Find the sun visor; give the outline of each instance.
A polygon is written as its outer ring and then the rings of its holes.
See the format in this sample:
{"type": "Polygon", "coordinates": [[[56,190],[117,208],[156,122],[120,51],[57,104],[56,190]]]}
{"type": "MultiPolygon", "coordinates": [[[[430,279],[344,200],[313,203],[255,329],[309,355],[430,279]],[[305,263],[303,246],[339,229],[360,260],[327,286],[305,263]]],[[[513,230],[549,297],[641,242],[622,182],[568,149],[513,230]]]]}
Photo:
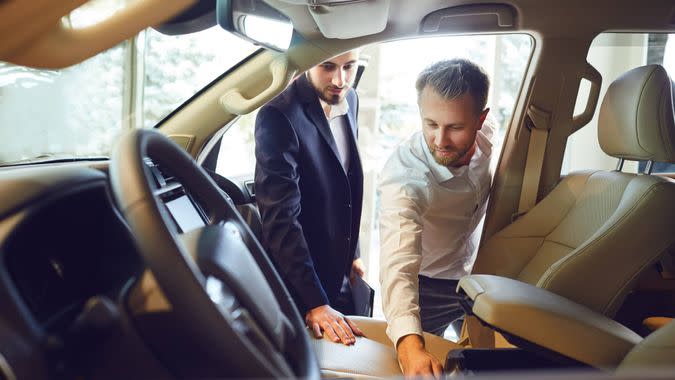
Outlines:
{"type": "Polygon", "coordinates": [[[385,29],[389,15],[390,0],[281,0],[287,3],[297,5],[307,5],[309,10],[319,29],[324,36],[328,38],[347,39],[379,33],[385,29]]]}

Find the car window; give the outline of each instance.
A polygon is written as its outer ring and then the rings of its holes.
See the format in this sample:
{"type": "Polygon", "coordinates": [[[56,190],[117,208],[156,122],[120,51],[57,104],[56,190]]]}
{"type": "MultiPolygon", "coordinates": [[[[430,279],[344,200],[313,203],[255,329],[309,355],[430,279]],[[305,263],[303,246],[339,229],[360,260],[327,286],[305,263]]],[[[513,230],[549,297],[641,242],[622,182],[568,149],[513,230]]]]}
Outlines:
{"type": "MultiPolygon", "coordinates": [[[[358,86],[359,102],[359,149],[364,171],[364,202],[360,235],[360,250],[368,268],[367,280],[377,291],[379,266],[378,197],[377,190],[378,174],[397,145],[421,127],[417,106],[417,96],[414,84],[417,76],[423,68],[439,60],[459,57],[471,59],[485,68],[492,82],[487,104],[498,125],[494,160],[498,159],[502,140],[512,115],[533,46],[531,37],[523,34],[497,35],[438,37],[397,41],[367,46],[362,49],[361,56],[368,64],[358,86]]],[[[219,174],[229,178],[252,179],[255,165],[253,128],[255,121],[255,113],[241,117],[228,127],[222,138],[216,169],[219,174]]],[[[380,297],[375,297],[374,315],[381,317],[380,297]]]]}
{"type": "MultiPolygon", "coordinates": [[[[4,126],[0,131],[0,165],[4,165],[41,160],[99,157],[109,155],[114,138],[124,129],[153,126],[201,88],[258,48],[216,26],[200,32],[182,36],[165,36],[151,29],[79,64],[60,70],[33,69],[0,62],[0,124],[4,126]]],[[[75,27],[87,26],[110,15],[124,4],[126,0],[98,0],[89,2],[67,16],[63,21],[75,27]]]]}
{"type": "Polygon", "coordinates": [[[235,178],[242,177],[249,180],[253,179],[253,174],[255,167],[255,148],[254,131],[255,119],[257,114],[257,110],[249,114],[241,116],[230,126],[226,127],[227,129],[224,134],[220,145],[215,172],[227,178],[235,178]]]}
{"type": "MultiPolygon", "coordinates": [[[[596,68],[602,75],[602,84],[599,99],[603,98],[609,85],[622,74],[631,69],[648,64],[662,64],[671,78],[675,78],[675,34],[655,33],[604,33],[597,36],[592,42],[587,58],[588,62],[596,68]]],[[[561,172],[564,175],[570,172],[586,169],[603,169],[610,170],[616,168],[618,159],[607,155],[600,148],[597,137],[597,121],[600,107],[597,106],[592,121],[569,137],[567,144],[561,172]]],[[[575,114],[579,114],[585,106],[589,87],[582,83],[575,107],[575,114]]],[[[637,173],[644,170],[645,162],[626,161],[622,171],[637,173]]],[[[664,163],[654,163],[653,173],[675,172],[675,165],[664,163]]]]}

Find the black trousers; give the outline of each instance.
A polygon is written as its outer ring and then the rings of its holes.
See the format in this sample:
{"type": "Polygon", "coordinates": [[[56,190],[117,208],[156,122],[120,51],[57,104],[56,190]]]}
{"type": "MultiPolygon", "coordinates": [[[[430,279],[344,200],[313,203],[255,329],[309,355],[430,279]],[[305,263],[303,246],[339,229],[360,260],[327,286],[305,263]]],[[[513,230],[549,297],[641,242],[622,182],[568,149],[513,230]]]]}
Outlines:
{"type": "Polygon", "coordinates": [[[458,280],[435,279],[419,275],[419,302],[422,326],[423,331],[431,333],[442,337],[448,326],[452,324],[458,336],[461,328],[464,312],[460,305],[459,301],[461,298],[456,291],[458,280]]]}
{"type": "Polygon", "coordinates": [[[331,307],[336,310],[340,312],[344,315],[355,315],[355,308],[353,300],[353,296],[351,290],[351,286],[349,280],[347,276],[344,276],[343,283],[340,292],[334,301],[332,302],[331,307]]]}

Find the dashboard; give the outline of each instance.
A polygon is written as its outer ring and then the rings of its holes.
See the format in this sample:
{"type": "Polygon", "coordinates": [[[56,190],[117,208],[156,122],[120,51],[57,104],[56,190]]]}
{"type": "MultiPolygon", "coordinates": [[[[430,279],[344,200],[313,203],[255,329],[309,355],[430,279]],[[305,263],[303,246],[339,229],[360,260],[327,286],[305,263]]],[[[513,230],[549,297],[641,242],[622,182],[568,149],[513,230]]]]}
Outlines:
{"type": "MultiPolygon", "coordinates": [[[[132,233],[120,214],[110,193],[106,164],[71,163],[44,167],[6,169],[0,172],[0,192],[4,195],[0,208],[0,379],[29,378],[127,378],[143,374],[143,378],[166,378],[168,366],[144,342],[145,338],[141,320],[129,310],[127,296],[140,286],[147,274],[146,266],[136,247],[132,233]]],[[[146,165],[155,181],[154,194],[165,211],[166,221],[172,221],[177,232],[186,232],[209,223],[208,215],[198,202],[171,175],[147,160],[146,165]]],[[[173,321],[157,315],[143,316],[145,326],[176,325],[173,321]]],[[[164,328],[153,339],[160,340],[167,334],[164,328]]],[[[222,188],[225,179],[217,176],[215,180],[222,188]]]]}
{"type": "Polygon", "coordinates": [[[25,168],[4,170],[0,175],[0,191],[3,195],[3,203],[0,207],[0,323],[0,356],[5,365],[0,368],[0,378],[25,378],[70,377],[74,368],[72,354],[77,338],[76,327],[81,327],[86,303],[93,298],[104,299],[111,305],[115,305],[124,287],[144,270],[144,264],[137,252],[131,233],[115,207],[108,191],[107,177],[104,171],[80,165],[63,165],[44,168],[25,168]]]}
{"type": "Polygon", "coordinates": [[[16,287],[20,296],[35,320],[49,332],[66,328],[87,299],[100,294],[115,298],[114,292],[122,287],[129,278],[139,274],[143,264],[136,253],[130,233],[117,213],[112,207],[104,183],[90,185],[73,192],[30,207],[24,219],[6,240],[3,248],[7,271],[16,287]]]}

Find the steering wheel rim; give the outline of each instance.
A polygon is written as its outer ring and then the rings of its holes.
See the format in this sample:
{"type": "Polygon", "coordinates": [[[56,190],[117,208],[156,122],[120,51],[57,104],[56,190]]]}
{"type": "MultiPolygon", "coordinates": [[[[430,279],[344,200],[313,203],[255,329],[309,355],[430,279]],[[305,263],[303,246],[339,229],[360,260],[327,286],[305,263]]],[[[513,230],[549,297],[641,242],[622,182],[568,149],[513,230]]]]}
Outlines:
{"type": "Polygon", "coordinates": [[[287,377],[320,378],[319,366],[305,330],[304,323],[281,279],[263,249],[226,195],[221,191],[206,172],[179,146],[157,131],[140,129],[126,132],[120,139],[113,152],[110,165],[111,190],[125,219],[133,231],[139,251],[170,304],[175,314],[211,357],[220,358],[226,362],[227,376],[244,377],[287,377]],[[158,188],[146,163],[146,157],[176,177],[187,193],[198,200],[210,220],[206,226],[183,234],[179,233],[163,203],[156,195],[158,188]]]}

